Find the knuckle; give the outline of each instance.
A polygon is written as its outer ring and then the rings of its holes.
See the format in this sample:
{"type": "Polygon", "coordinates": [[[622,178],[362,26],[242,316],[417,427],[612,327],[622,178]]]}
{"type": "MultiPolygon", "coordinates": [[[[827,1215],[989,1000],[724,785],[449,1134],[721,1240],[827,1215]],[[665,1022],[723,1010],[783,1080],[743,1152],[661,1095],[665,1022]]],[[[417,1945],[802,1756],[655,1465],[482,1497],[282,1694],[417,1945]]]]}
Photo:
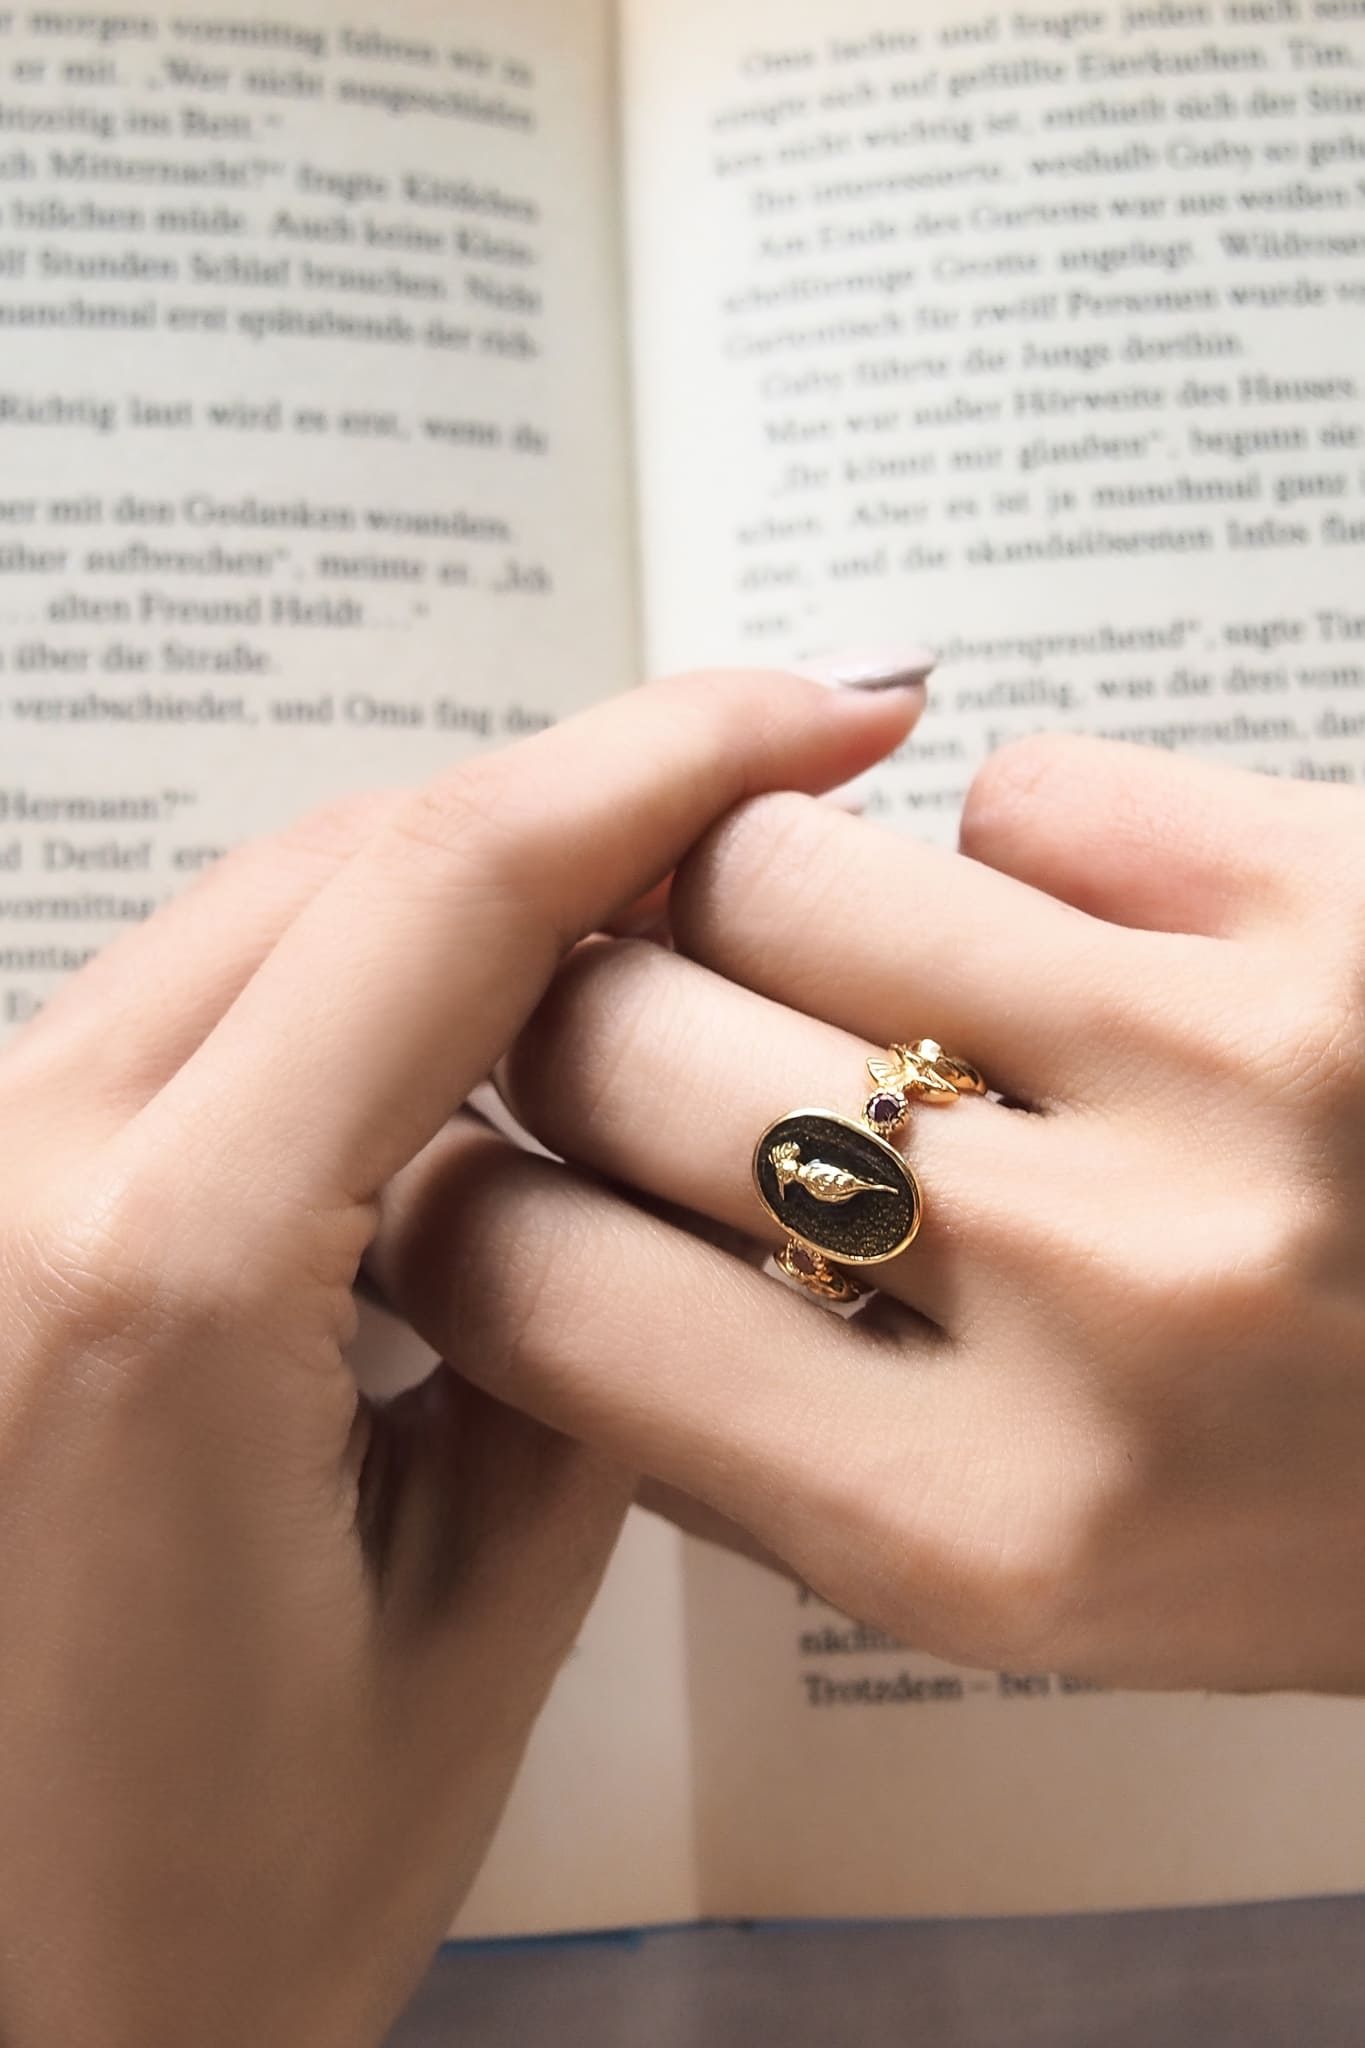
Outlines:
{"type": "Polygon", "coordinates": [[[959,1599],[964,1638],[972,1662],[1001,1671],[1034,1677],[1066,1668],[1071,1619],[1083,1578],[1082,1559],[1071,1554],[1061,1530],[1053,1540],[1040,1540],[1032,1545],[1019,1541],[1001,1547],[995,1555],[977,1560],[961,1575],[959,1599]]]}
{"type": "Polygon", "coordinates": [[[1279,946],[1253,951],[1163,934],[1126,933],[1127,972],[1107,975],[1097,983],[1086,1029],[1103,1039],[1121,1063],[1178,1084],[1189,1112],[1203,1103],[1207,1114],[1223,1114],[1231,1097],[1244,1127],[1248,1105],[1287,1112],[1291,1125],[1315,1143],[1333,1121],[1365,1115],[1365,977],[1353,958],[1297,959],[1279,946]]]}
{"type": "Polygon", "coordinates": [[[673,887],[671,907],[674,930],[684,935],[707,928],[734,896],[742,896],[760,880],[766,892],[789,879],[800,884],[803,898],[810,885],[813,850],[819,834],[833,814],[814,799],[794,792],[780,792],[749,799],[736,807],[706,834],[680,865],[673,887]]]}
{"type": "Polygon", "coordinates": [[[741,814],[747,834],[746,857],[755,867],[780,876],[808,874],[812,852],[830,832],[848,824],[848,820],[814,798],[793,792],[779,792],[753,800],[744,806],[741,814]]]}
{"type": "Polygon", "coordinates": [[[495,1360],[499,1386],[515,1388],[524,1373],[539,1387],[555,1379],[555,1362],[601,1310],[601,1267],[610,1254],[609,1234],[583,1228],[585,1217],[579,1205],[587,1196],[558,1167],[502,1145],[492,1145],[466,1162],[456,1182],[444,1191],[434,1223],[451,1249],[461,1309],[458,1343],[449,1347],[452,1365],[478,1366],[470,1375],[477,1381],[495,1360]]]}
{"type": "Polygon", "coordinates": [[[274,914],[276,906],[325,883],[343,866],[369,833],[379,828],[395,806],[396,798],[372,793],[338,799],[307,812],[279,831],[234,847],[196,875],[184,893],[186,900],[210,908],[222,900],[240,905],[252,903],[274,914]]]}
{"type": "Polygon", "coordinates": [[[1026,1470],[1015,1454],[974,1452],[950,1475],[939,1472],[932,1493],[916,1492],[888,1473],[843,1503],[863,1554],[872,1558],[878,1616],[899,1638],[972,1665],[1041,1674],[1065,1668],[1077,1610],[1086,1595],[1100,1506],[1077,1483],[1077,1463],[1036,1445],[1026,1470]]]}
{"type": "Polygon", "coordinates": [[[1094,1025],[1110,1045],[1138,1058],[1147,1071],[1179,1078],[1183,1090],[1191,1101],[1210,1095],[1220,1097],[1228,1084],[1242,1078],[1249,1049],[1245,1027],[1206,1004],[1180,1000],[1169,988],[1150,984],[1144,990],[1114,988],[1107,991],[1094,1025]]]}
{"type": "Polygon", "coordinates": [[[1298,978],[1287,1016],[1271,1015],[1265,1058],[1279,1095],[1301,1102],[1310,1121],[1324,1114],[1329,1120],[1365,1114],[1365,977],[1354,961],[1334,961],[1325,968],[1298,978]]]}
{"type": "Polygon", "coordinates": [[[1110,1084],[1129,1089],[1136,1074],[1166,1090],[1178,1085],[1191,1107],[1202,1098],[1222,1105],[1230,1088],[1245,1089],[1248,1066],[1258,1055],[1257,1033],[1267,1010],[1259,982],[1249,984],[1243,960],[1219,942],[1175,934],[1099,926],[1078,937],[1075,1013],[1086,1040],[1107,1047],[1110,1084]]]}
{"type": "Polygon", "coordinates": [[[24,1279],[40,1330],[66,1355],[125,1367],[179,1345],[195,1328],[218,1328],[232,1309],[231,1260],[205,1260],[191,1267],[180,1250],[183,1218],[175,1191],[151,1175],[123,1175],[98,1178],[76,1196],[48,1203],[41,1218],[28,1220],[24,1279]]]}
{"type": "Polygon", "coordinates": [[[1160,1231],[1119,1248],[1091,1268],[1097,1280],[1092,1309],[1098,1330],[1108,1329],[1130,1361],[1131,1382],[1142,1391],[1144,1410],[1153,1417],[1163,1403],[1174,1411],[1191,1382],[1224,1358],[1253,1355],[1282,1323],[1297,1299],[1297,1225],[1280,1206],[1260,1195],[1214,1197],[1197,1207],[1197,1189],[1189,1206],[1167,1214],[1160,1231]]]}
{"type": "Polygon", "coordinates": [[[341,865],[365,838],[388,822],[404,799],[393,791],[362,791],[334,798],[305,812],[281,833],[279,844],[291,853],[326,866],[341,865]]]}
{"type": "Polygon", "coordinates": [[[816,799],[796,792],[780,791],[751,798],[736,807],[711,833],[707,850],[718,881],[733,882],[751,870],[767,872],[775,867],[780,872],[797,861],[804,861],[828,816],[816,799]]]}
{"type": "Polygon", "coordinates": [[[150,1255],[138,1256],[112,1213],[69,1215],[43,1229],[30,1246],[24,1278],[40,1343],[67,1361],[83,1366],[98,1359],[126,1364],[135,1354],[144,1354],[169,1328],[170,1314],[162,1273],[150,1255]]]}
{"type": "Polygon", "coordinates": [[[369,834],[380,828],[400,800],[390,793],[367,792],[336,799],[310,810],[277,833],[252,839],[225,852],[195,875],[182,892],[183,902],[208,909],[225,900],[273,905],[280,896],[282,878],[287,887],[296,877],[306,884],[325,879],[342,866],[369,834]]]}
{"type": "MultiPolygon", "coordinates": [[[[1077,1604],[1087,1568],[1087,1548],[1080,1531],[1071,1531],[1058,1503],[1052,1503],[1050,1524],[1036,1519],[1011,1527],[1002,1513],[990,1527],[959,1538],[936,1559],[926,1561],[923,1544],[905,1553],[897,1608],[903,1617],[924,1615],[926,1564],[933,1593],[935,1648],[974,1666],[1041,1675],[1065,1667],[1072,1612],[1077,1604]]],[[[912,1641],[918,1631],[914,1622],[905,1632],[912,1641]]]]}
{"type": "Polygon", "coordinates": [[[502,758],[495,756],[466,764],[410,793],[395,806],[376,844],[391,857],[406,885],[428,873],[438,888],[449,886],[451,871],[476,879],[491,892],[507,891],[527,898],[543,890],[545,875],[543,816],[520,801],[515,773],[502,758]]]}
{"type": "MultiPolygon", "coordinates": [[[[1130,1526],[1136,1470],[1125,1435],[1117,1428],[1078,1409],[1043,1442],[1036,1442],[1023,1477],[996,1472],[992,1510],[955,1553],[955,1591],[973,1660],[997,1669],[1027,1675],[1068,1673],[1084,1662],[1096,1614],[1103,1609],[1112,1552],[1130,1526]]],[[[1011,1448],[1009,1464],[1018,1468],[1017,1449],[1011,1448]]]]}
{"type": "Polygon", "coordinates": [[[1093,759],[1094,743],[1074,734],[1040,734],[1009,741],[992,752],[975,773],[965,799],[959,835],[960,850],[974,858],[989,860],[990,849],[1042,824],[1045,830],[1052,825],[1045,809],[1040,812],[1040,799],[1053,799],[1084,774],[1087,760],[1093,759]]]}
{"type": "Polygon", "coordinates": [[[606,1129],[615,1113],[638,1117],[638,1101],[619,1085],[622,1074],[636,1070],[637,1056],[650,1070],[667,1064],[668,1007],[659,1003],[661,980],[676,964],[658,947],[637,939],[589,943],[576,951],[559,971],[549,992],[508,1058],[508,1086],[514,1105],[535,1132],[550,1141],[585,1128],[606,1129]]]}
{"type": "Polygon", "coordinates": [[[790,719],[792,704],[791,682],[775,670],[741,669],[694,670],[665,678],[648,686],[656,703],[679,722],[679,733],[696,734],[708,751],[716,745],[742,745],[758,729],[773,732],[790,719]]]}
{"type": "Polygon", "coordinates": [[[1167,1269],[1152,1277],[1139,1295],[1142,1323],[1169,1360],[1186,1359],[1201,1367],[1214,1355],[1242,1352],[1265,1333],[1269,1318],[1277,1319],[1277,1283],[1282,1281],[1287,1248],[1274,1242],[1277,1233],[1266,1232],[1265,1241],[1253,1247],[1250,1238],[1219,1253],[1210,1248],[1197,1262],[1170,1260],[1167,1269]]]}

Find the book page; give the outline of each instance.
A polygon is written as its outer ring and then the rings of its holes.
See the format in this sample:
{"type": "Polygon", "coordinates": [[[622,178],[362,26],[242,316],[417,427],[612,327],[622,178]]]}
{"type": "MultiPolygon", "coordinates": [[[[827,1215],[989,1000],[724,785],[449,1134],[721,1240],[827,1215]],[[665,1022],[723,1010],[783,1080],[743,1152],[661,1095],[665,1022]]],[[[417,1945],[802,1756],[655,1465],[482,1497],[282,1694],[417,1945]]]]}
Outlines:
{"type": "MultiPolygon", "coordinates": [[[[636,679],[637,645],[615,159],[614,33],[610,0],[387,0],[384,6],[151,0],[128,7],[0,9],[0,1036],[20,1027],[69,971],[234,843],[350,787],[410,784],[476,749],[509,741],[636,679]]],[[[645,1524],[631,1534],[547,1715],[464,1931],[518,1933],[694,1912],[677,1538],[645,1524]]],[[[363,1370],[376,1388],[422,1371],[371,1317],[363,1370]]]]}
{"type": "Polygon", "coordinates": [[[518,1785],[485,1867],[454,1929],[461,1938],[667,1925],[700,1917],[702,1906],[696,1855],[681,1535],[653,1517],[634,1512],[575,1651],[534,1734],[518,1785]]]}
{"type": "Polygon", "coordinates": [[[1114,1694],[1062,1676],[960,1670],[893,1643],[744,1560],[692,1543],[686,1566],[699,1873],[705,1917],[780,1917],[1021,1914],[1149,1907],[1360,1891],[1365,1883],[1365,1704],[1354,1700],[1114,1694]]]}
{"type": "Polygon", "coordinates": [[[1000,740],[1038,727],[1086,729],[1209,754],[1277,772],[1357,779],[1365,730],[1365,358],[1365,11],[1356,0],[1121,0],[1000,10],[941,0],[903,6],[794,0],[777,15],[758,0],[630,0],[626,10],[632,265],[650,660],[667,665],[738,651],[760,661],[882,642],[935,645],[944,660],[929,722],[878,786],[878,805],[918,831],[950,839],[973,766],[1000,740]]]}
{"type": "Polygon", "coordinates": [[[183,8],[0,10],[0,945],[0,1023],[20,1023],[70,967],[230,844],[346,787],[412,782],[475,749],[513,739],[634,679],[637,655],[628,430],[623,402],[612,12],[607,0],[396,0],[367,14],[300,0],[277,12],[247,0],[187,0],[183,8]]]}
{"type": "MultiPolygon", "coordinates": [[[[935,644],[944,657],[924,727],[875,783],[872,808],[919,834],[950,839],[971,771],[991,747],[1028,729],[1084,729],[1205,753],[1273,772],[1357,780],[1365,725],[1365,357],[1365,9],[1354,0],[1179,0],[997,10],[947,1],[795,0],[778,12],[758,0],[628,0],[628,152],[649,658],[665,666],[735,651],[774,662],[847,647],[935,644]]],[[[742,1562],[694,1547],[687,1564],[700,1864],[706,1914],[1026,1913],[1361,1889],[1365,1881],[1365,1706],[1354,1702],[1120,1696],[1052,1677],[955,1671],[844,1619],[742,1562]]]]}

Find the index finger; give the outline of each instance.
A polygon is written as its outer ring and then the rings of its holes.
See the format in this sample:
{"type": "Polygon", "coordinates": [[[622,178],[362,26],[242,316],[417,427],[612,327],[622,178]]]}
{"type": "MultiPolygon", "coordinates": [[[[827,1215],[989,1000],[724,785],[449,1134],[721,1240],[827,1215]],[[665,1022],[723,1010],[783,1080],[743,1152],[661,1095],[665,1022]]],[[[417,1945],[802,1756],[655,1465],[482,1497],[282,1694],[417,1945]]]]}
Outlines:
{"type": "Polygon", "coordinates": [[[231,1179],[271,1205],[364,1203],[430,1139],[521,1029],[566,951],[667,875],[695,839],[738,801],[776,787],[815,792],[849,780],[901,741],[923,702],[922,685],[874,693],[835,692],[779,674],[735,671],[646,686],[508,750],[457,766],[412,795],[301,914],[214,1030],[138,1121],[148,1141],[231,1161],[231,1179]]]}

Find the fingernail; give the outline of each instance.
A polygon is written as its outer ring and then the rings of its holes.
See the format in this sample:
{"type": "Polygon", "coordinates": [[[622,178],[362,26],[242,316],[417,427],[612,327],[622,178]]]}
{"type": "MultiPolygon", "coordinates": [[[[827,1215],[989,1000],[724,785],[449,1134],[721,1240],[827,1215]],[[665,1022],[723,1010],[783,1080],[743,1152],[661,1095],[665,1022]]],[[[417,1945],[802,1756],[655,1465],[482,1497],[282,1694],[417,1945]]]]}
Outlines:
{"type": "Polygon", "coordinates": [[[907,649],[893,652],[888,650],[861,650],[821,656],[796,665],[796,672],[809,679],[835,689],[874,692],[910,688],[923,688],[937,664],[937,655],[926,649],[907,649]]]}

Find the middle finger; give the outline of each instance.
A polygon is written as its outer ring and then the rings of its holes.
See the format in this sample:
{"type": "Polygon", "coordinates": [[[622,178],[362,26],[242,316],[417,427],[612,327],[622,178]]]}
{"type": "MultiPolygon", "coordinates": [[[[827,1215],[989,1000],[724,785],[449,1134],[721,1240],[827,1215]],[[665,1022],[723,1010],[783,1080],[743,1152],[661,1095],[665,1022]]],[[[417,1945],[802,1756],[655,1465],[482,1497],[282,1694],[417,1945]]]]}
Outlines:
{"type": "Polygon", "coordinates": [[[1109,1052],[1104,1044],[1114,988],[1129,986],[1144,938],[1159,946],[1165,938],[1124,931],[974,860],[878,827],[792,793],[752,801],[715,828],[680,870],[670,902],[673,929],[681,951],[762,994],[873,1040],[930,1035],[982,1068],[993,1088],[1032,1107],[1056,1107],[1086,1093],[1109,1052]]]}

